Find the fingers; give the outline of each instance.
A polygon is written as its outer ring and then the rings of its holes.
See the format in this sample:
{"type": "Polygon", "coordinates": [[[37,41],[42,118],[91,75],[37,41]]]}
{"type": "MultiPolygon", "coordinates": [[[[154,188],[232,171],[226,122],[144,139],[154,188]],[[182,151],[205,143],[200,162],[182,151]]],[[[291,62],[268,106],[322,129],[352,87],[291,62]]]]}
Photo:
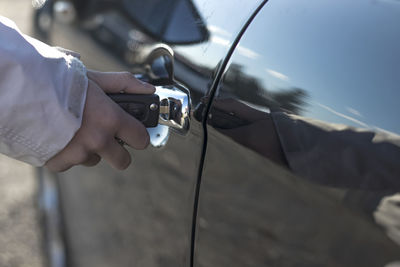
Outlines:
{"type": "Polygon", "coordinates": [[[103,157],[113,168],[120,170],[124,170],[130,165],[131,161],[131,157],[128,151],[120,145],[117,141],[113,140],[104,145],[97,153],[93,153],[92,151],[88,150],[82,150],[80,146],[74,145],[69,146],[47,162],[46,167],[50,170],[56,172],[63,172],[76,165],[93,166],[97,165],[103,157]]]}
{"type": "Polygon", "coordinates": [[[128,151],[122,146],[114,139],[108,142],[104,148],[100,150],[98,154],[107,161],[110,165],[116,169],[120,170],[124,170],[125,169],[130,165],[131,161],[131,157],[128,151]]]}
{"type": "Polygon", "coordinates": [[[122,91],[126,93],[145,94],[153,94],[155,91],[155,87],[152,85],[141,81],[135,78],[132,73],[126,72],[100,72],[96,71],[88,70],[87,75],[89,79],[93,81],[97,84],[107,93],[117,93],[122,91]]]}
{"type": "Polygon", "coordinates": [[[50,170],[56,172],[62,172],[67,170],[73,166],[76,165],[80,164],[87,161],[89,159],[89,155],[82,147],[74,145],[74,140],[72,140],[70,144],[55,156],[48,161],[47,161],[45,166],[50,170]]]}
{"type": "MultiPolygon", "coordinates": [[[[109,105],[112,109],[107,114],[111,116],[102,117],[102,123],[109,125],[113,125],[113,134],[108,136],[114,141],[114,137],[118,137],[126,143],[133,148],[138,149],[143,149],[147,147],[149,143],[149,136],[147,131],[143,124],[136,119],[132,116],[122,110],[117,104],[112,101],[107,97],[106,102],[105,100],[104,105],[109,105]],[[111,118],[110,121],[107,122],[107,118],[111,118]],[[114,113],[114,117],[110,115],[114,113]]],[[[110,78],[116,76],[120,76],[125,77],[126,73],[109,73],[91,72],[100,81],[103,86],[112,86],[109,81],[116,78],[110,78]],[[110,76],[107,79],[108,74],[110,76]]],[[[129,73],[129,77],[124,79],[131,79],[134,83],[138,82],[143,83],[135,78],[129,73]]],[[[147,85],[144,86],[146,87],[148,91],[147,85]]],[[[154,92],[152,90],[148,92],[154,92]]]]}
{"type": "Polygon", "coordinates": [[[152,85],[140,82],[129,73],[105,73],[90,71],[88,73],[89,81],[87,94],[81,126],[72,139],[62,151],[48,161],[46,165],[51,171],[64,171],[75,165],[82,164],[86,166],[94,166],[103,158],[113,167],[120,170],[126,169],[131,164],[131,157],[127,150],[116,141],[115,137],[119,138],[133,148],[138,149],[143,149],[149,145],[149,136],[145,127],[137,120],[125,112],[103,92],[118,92],[122,90],[129,93],[141,93],[145,94],[153,93],[155,89],[152,85]]]}
{"type": "Polygon", "coordinates": [[[73,146],[72,150],[68,147],[47,162],[46,167],[50,170],[54,172],[62,172],[67,170],[76,165],[82,165],[90,167],[97,165],[103,157],[111,165],[116,169],[120,170],[124,170],[129,166],[131,162],[131,158],[129,152],[115,141],[116,142],[111,142],[105,146],[102,150],[97,153],[90,152],[89,150],[83,151],[77,151],[78,146],[73,146]]]}
{"type": "Polygon", "coordinates": [[[60,162],[57,158],[53,158],[49,160],[45,165],[50,171],[55,172],[63,172],[67,170],[73,166],[72,164],[69,164],[65,162],[61,161],[60,162]]]}
{"type": "Polygon", "coordinates": [[[145,127],[137,120],[128,114],[124,112],[120,116],[120,125],[117,129],[116,136],[122,140],[132,148],[141,150],[146,148],[150,142],[150,138],[148,133],[145,127]]]}
{"type": "Polygon", "coordinates": [[[87,161],[86,159],[86,161],[81,164],[88,167],[90,167],[97,165],[101,160],[101,157],[99,155],[95,154],[94,154],[90,156],[89,157],[87,161]]]}

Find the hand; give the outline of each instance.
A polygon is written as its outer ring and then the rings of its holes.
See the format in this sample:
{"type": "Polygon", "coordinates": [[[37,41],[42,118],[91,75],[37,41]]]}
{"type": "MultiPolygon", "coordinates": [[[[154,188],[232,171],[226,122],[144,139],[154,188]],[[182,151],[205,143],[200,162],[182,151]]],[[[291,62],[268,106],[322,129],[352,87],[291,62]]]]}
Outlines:
{"type": "Polygon", "coordinates": [[[103,158],[114,168],[122,170],[127,168],[131,162],[131,157],[127,150],[116,141],[115,137],[117,137],[133,148],[138,149],[145,149],[149,143],[149,136],[144,126],[136,119],[124,111],[104,93],[117,93],[122,91],[126,93],[147,94],[151,94],[155,92],[154,86],[137,80],[133,75],[127,72],[115,73],[107,73],[92,71],[88,71],[89,84],[88,85],[86,101],[84,109],[81,128],[77,131],[75,135],[65,148],[48,161],[45,165],[52,171],[64,171],[75,165],[82,164],[86,166],[94,166],[103,158]]]}

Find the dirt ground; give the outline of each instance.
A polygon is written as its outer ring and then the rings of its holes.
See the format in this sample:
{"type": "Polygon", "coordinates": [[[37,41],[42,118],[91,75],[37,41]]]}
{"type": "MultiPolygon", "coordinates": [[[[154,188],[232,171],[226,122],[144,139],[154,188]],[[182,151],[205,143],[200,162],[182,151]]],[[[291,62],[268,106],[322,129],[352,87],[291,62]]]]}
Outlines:
{"type": "MultiPolygon", "coordinates": [[[[4,156],[0,156],[0,267],[44,267],[42,253],[41,234],[37,198],[37,184],[34,176],[35,170],[28,165],[8,158],[4,156]]],[[[31,0],[0,0],[0,15],[7,17],[15,21],[22,31],[26,33],[30,32],[31,4],[31,0]]]]}

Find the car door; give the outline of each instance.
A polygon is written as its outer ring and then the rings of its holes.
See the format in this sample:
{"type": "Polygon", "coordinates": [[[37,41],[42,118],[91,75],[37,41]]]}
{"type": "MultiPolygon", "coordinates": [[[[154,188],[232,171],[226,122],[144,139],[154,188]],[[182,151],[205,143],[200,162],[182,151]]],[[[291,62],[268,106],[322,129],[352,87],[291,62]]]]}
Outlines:
{"type": "Polygon", "coordinates": [[[400,92],[400,29],[400,5],[395,1],[310,1],[270,0],[259,12],[238,43],[215,90],[215,94],[207,120],[207,145],[198,203],[194,260],[194,266],[397,266],[400,260],[399,204],[400,174],[400,125],[398,121],[400,92]]]}
{"type": "MultiPolygon", "coordinates": [[[[192,243],[192,223],[198,174],[206,141],[202,123],[214,79],[233,42],[247,21],[262,1],[207,1],[203,0],[145,1],[124,1],[48,1],[35,12],[35,23],[39,34],[53,44],[79,52],[84,63],[90,68],[107,71],[129,71],[141,74],[160,85],[163,71],[153,67],[153,63],[164,56],[173,57],[173,76],[166,81],[179,87],[190,99],[190,127],[186,133],[167,128],[151,135],[156,147],[151,146],[145,151],[130,150],[134,163],[125,171],[116,171],[103,162],[93,168],[75,167],[57,177],[68,266],[189,266],[192,243]],[[157,138],[162,138],[164,142],[157,142],[157,138]]],[[[53,253],[53,262],[60,261],[60,246],[49,246],[53,253]]],[[[43,176],[50,175],[44,171],[43,176]]]]}

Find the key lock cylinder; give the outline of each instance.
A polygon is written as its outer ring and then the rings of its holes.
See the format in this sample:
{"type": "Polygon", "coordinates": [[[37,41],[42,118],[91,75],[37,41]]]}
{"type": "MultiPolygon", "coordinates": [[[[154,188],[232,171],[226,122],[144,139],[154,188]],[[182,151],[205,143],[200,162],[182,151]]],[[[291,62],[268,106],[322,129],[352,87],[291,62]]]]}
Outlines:
{"type": "Polygon", "coordinates": [[[188,132],[190,125],[190,100],[189,91],[182,86],[173,81],[173,63],[171,55],[161,54],[153,59],[149,65],[147,74],[143,75],[135,75],[138,79],[155,85],[156,89],[155,94],[151,95],[127,94],[123,93],[107,95],[128,113],[143,123],[149,132],[151,144],[155,147],[162,147],[167,143],[171,129],[179,134],[184,135],[188,132]]]}

